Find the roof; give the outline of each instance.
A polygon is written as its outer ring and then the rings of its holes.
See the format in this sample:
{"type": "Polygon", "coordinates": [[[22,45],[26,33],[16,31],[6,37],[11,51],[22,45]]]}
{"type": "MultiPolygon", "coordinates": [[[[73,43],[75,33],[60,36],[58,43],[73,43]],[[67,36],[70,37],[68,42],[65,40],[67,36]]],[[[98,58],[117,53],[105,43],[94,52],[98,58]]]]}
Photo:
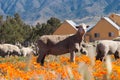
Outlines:
{"type": "MultiPolygon", "coordinates": [[[[115,23],[109,18],[107,17],[103,17],[103,19],[104,19],[114,26],[116,29],[120,30],[120,26],[119,26],[115,23]]],[[[87,32],[88,32],[93,28],[96,26],[92,26],[88,28],[87,27],[87,32]]]]}
{"type": "Polygon", "coordinates": [[[76,23],[71,20],[66,20],[66,22],[68,22],[71,26],[77,30],[76,26],[78,26],[76,23]]]}
{"type": "Polygon", "coordinates": [[[114,14],[119,16],[120,16],[120,14],[114,14]]]}
{"type": "Polygon", "coordinates": [[[87,28],[87,32],[88,32],[95,26],[91,26],[87,28]]]}
{"type": "MultiPolygon", "coordinates": [[[[71,20],[66,20],[66,22],[68,22],[71,26],[77,30],[77,28],[76,27],[82,24],[83,24],[85,23],[77,24],[71,20]]],[[[88,27],[86,31],[87,31],[87,32],[91,30],[94,26],[90,27],[88,27]]]]}
{"type": "Polygon", "coordinates": [[[115,28],[119,30],[120,28],[120,27],[109,18],[107,17],[103,17],[103,18],[115,27],[115,28]]]}

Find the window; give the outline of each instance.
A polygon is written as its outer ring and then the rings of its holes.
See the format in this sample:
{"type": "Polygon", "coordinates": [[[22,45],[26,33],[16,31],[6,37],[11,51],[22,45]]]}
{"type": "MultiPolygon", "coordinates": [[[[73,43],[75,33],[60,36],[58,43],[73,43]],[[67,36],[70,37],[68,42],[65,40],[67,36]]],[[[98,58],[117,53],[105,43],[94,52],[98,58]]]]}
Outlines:
{"type": "Polygon", "coordinates": [[[99,33],[95,33],[94,36],[96,38],[100,37],[100,34],[99,33]]]}
{"type": "Polygon", "coordinates": [[[109,32],[108,35],[109,37],[113,37],[114,36],[114,32],[109,32]]]}

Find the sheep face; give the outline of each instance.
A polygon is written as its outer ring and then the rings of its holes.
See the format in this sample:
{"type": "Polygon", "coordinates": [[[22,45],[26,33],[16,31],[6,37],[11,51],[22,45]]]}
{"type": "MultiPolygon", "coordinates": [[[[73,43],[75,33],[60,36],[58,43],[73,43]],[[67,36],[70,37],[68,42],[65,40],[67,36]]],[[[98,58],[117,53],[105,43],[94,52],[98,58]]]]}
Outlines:
{"type": "Polygon", "coordinates": [[[33,55],[36,56],[39,54],[35,51],[32,51],[33,55]]]}
{"type": "Polygon", "coordinates": [[[85,35],[85,31],[82,26],[79,26],[79,30],[78,28],[79,33],[83,35],[84,33],[85,35]]]}
{"type": "Polygon", "coordinates": [[[85,48],[81,47],[80,52],[85,55],[88,55],[88,52],[85,48]]]}
{"type": "Polygon", "coordinates": [[[86,33],[87,25],[86,25],[83,23],[77,27],[80,27],[78,28],[78,32],[83,35],[84,34],[86,33]]]}

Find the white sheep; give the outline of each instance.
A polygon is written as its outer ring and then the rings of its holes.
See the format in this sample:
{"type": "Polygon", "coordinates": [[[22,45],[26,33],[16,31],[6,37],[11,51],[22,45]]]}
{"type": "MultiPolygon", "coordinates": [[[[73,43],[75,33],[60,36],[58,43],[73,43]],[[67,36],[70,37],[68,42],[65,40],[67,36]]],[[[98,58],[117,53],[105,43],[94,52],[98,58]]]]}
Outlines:
{"type": "Polygon", "coordinates": [[[15,46],[17,45],[7,44],[0,44],[0,48],[1,54],[2,56],[2,53],[6,54],[2,57],[5,57],[5,55],[9,55],[7,56],[14,55],[19,55],[17,56],[21,55],[21,53],[19,47],[15,46]]]}
{"type": "Polygon", "coordinates": [[[1,44],[0,45],[0,56],[4,57],[7,56],[8,56],[8,49],[9,51],[8,47],[4,46],[1,44]]]}
{"type": "Polygon", "coordinates": [[[96,60],[99,60],[103,61],[107,55],[109,55],[113,54],[115,58],[115,59],[119,59],[120,57],[120,42],[119,41],[105,40],[100,40],[97,45],[96,49],[97,51],[96,60]]]}
{"type": "Polygon", "coordinates": [[[21,50],[22,55],[25,57],[32,54],[35,54],[35,51],[30,47],[22,47],[21,50]]]}

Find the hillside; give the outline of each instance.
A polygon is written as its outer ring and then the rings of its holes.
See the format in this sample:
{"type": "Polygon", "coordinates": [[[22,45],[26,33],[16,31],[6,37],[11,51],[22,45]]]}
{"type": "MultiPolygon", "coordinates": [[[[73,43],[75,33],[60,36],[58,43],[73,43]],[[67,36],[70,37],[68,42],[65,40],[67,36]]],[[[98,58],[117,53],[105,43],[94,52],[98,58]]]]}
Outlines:
{"type": "Polygon", "coordinates": [[[120,0],[0,0],[0,15],[4,15],[4,16],[8,15],[12,15],[11,16],[16,13],[19,13],[24,21],[27,23],[33,24],[38,21],[39,22],[44,22],[50,18],[50,17],[54,17],[53,16],[62,20],[69,19],[80,19],[85,17],[98,16],[102,16],[107,15],[114,12],[116,13],[120,13],[120,0]]]}

